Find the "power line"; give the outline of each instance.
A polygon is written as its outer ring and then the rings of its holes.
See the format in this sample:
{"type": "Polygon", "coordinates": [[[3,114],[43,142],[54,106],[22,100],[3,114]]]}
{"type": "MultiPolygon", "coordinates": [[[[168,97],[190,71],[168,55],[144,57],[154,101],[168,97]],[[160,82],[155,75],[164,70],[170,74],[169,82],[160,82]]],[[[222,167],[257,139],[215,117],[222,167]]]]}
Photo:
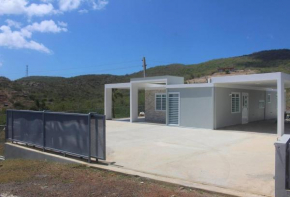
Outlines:
{"type": "MultiPolygon", "coordinates": [[[[96,66],[86,66],[84,67],[73,67],[60,69],[48,70],[42,70],[31,72],[29,73],[31,77],[31,74],[46,73],[51,72],[62,71],[73,70],[89,68],[96,68],[96,66]]],[[[115,70],[119,70],[131,68],[139,68],[135,66],[128,66],[124,67],[117,67],[108,69],[104,69],[93,71],[89,71],[94,73],[88,73],[91,74],[96,74],[96,72],[108,71],[115,70]]],[[[133,61],[128,61],[116,63],[112,63],[106,64],[97,65],[97,67],[106,67],[112,65],[117,65],[122,64],[135,62],[139,62],[141,60],[131,60],[133,61]]],[[[74,75],[72,74],[77,74],[81,75],[82,73],[86,74],[87,73],[81,72],[83,73],[77,72],[72,72],[74,73],[68,72],[70,73],[65,73],[67,74],[74,75]]],[[[26,77],[28,77],[28,65],[26,67],[26,77]]],[[[16,73],[9,73],[9,75],[21,74],[18,72],[16,73]]],[[[157,62],[161,63],[163,61],[159,61],[151,60],[153,61],[149,60],[152,62],[157,62]]],[[[146,63],[146,59],[145,62],[146,67],[147,67],[146,63]]],[[[143,63],[143,68],[144,66],[144,61],[143,63]]],[[[163,63],[165,63],[164,61],[163,63]]]]}
{"type": "MultiPolygon", "coordinates": [[[[98,70],[94,72],[89,73],[88,75],[93,74],[98,74],[96,72],[108,71],[115,70],[122,70],[130,68],[136,68],[136,66],[129,66],[127,67],[122,67],[116,68],[106,69],[98,70]]],[[[82,73],[78,72],[75,72],[71,73],[66,73],[72,75],[73,74],[77,74],[82,75],[83,71],[82,73]]]]}
{"type": "MultiPolygon", "coordinates": [[[[133,61],[122,62],[116,63],[104,64],[93,66],[77,67],[73,67],[60,69],[48,70],[40,70],[32,72],[30,72],[30,74],[33,73],[41,73],[46,72],[44,73],[48,72],[61,71],[80,69],[89,68],[95,68],[96,66],[99,67],[106,67],[112,65],[117,65],[122,64],[135,62],[139,62],[141,60],[135,60],[133,61]]],[[[21,74],[18,72],[16,73],[8,73],[11,74],[21,74]]],[[[119,69],[117,68],[111,68],[114,69],[119,69]]],[[[134,67],[136,67],[135,65],[134,67]]],[[[128,68],[127,66],[126,68],[128,68]]]]}
{"type": "MultiPolygon", "coordinates": [[[[105,69],[99,70],[92,72],[88,73],[91,74],[96,74],[96,72],[108,71],[115,70],[121,70],[131,68],[136,68],[136,66],[129,66],[125,67],[121,67],[117,68],[105,69]]],[[[77,74],[82,75],[82,73],[85,74],[87,73],[81,72],[66,72],[66,74],[71,74],[69,75],[77,74]]],[[[31,73],[37,74],[39,72],[30,72],[30,77],[31,75],[31,73]]],[[[20,74],[18,73],[11,73],[14,74],[20,74]]],[[[10,73],[9,75],[11,75],[10,73]]]]}

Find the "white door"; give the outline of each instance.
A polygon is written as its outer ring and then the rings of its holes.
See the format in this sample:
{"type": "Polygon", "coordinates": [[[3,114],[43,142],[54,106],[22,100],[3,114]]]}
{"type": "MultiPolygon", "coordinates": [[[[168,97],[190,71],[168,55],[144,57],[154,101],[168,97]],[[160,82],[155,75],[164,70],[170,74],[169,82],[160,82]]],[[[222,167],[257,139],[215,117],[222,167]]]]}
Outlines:
{"type": "Polygon", "coordinates": [[[179,121],[180,105],[180,98],[179,93],[168,93],[168,107],[169,105],[168,118],[169,118],[168,123],[170,125],[179,125],[179,121]]]}
{"type": "Polygon", "coordinates": [[[249,106],[249,95],[248,93],[244,93],[243,91],[242,96],[242,124],[247,124],[248,122],[249,106]]]}

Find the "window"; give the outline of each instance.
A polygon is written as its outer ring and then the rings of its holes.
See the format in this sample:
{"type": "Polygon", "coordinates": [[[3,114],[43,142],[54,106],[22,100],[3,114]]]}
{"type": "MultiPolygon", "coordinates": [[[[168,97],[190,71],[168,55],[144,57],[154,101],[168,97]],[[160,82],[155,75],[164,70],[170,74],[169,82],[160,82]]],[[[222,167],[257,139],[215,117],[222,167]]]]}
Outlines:
{"type": "Polygon", "coordinates": [[[271,94],[267,94],[267,103],[271,103],[271,94]]]}
{"type": "Polygon", "coordinates": [[[231,95],[231,112],[234,113],[240,113],[240,93],[232,92],[231,95]]]}
{"type": "Polygon", "coordinates": [[[159,94],[155,94],[155,110],[158,111],[162,111],[166,110],[166,94],[165,94],[157,93],[159,94]]]}
{"type": "Polygon", "coordinates": [[[265,101],[263,100],[259,100],[259,107],[260,109],[264,109],[265,107],[265,101]]]}

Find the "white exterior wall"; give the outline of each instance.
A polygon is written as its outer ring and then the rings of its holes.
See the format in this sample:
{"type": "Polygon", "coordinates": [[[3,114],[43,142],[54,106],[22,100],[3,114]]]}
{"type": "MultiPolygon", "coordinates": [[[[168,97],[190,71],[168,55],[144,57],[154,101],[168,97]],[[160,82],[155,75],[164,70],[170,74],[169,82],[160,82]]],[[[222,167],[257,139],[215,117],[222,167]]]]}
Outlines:
{"type": "Polygon", "coordinates": [[[136,122],[138,119],[138,85],[133,83],[131,83],[130,92],[130,122],[136,122]]]}
{"type": "Polygon", "coordinates": [[[106,117],[106,119],[112,119],[112,89],[110,88],[105,88],[104,103],[105,101],[104,106],[105,104],[104,109],[104,113],[106,117]]]}
{"type": "Polygon", "coordinates": [[[168,89],[168,93],[173,92],[180,92],[180,125],[178,126],[201,128],[214,129],[214,121],[213,114],[214,116],[213,95],[213,87],[203,87],[201,88],[172,88],[168,89]]]}
{"type": "Polygon", "coordinates": [[[276,92],[267,92],[263,90],[249,90],[243,89],[231,88],[215,87],[215,114],[216,119],[215,126],[216,129],[232,125],[242,124],[242,93],[244,92],[249,94],[249,104],[248,113],[249,122],[263,120],[267,119],[276,118],[277,112],[277,105],[276,92]],[[240,113],[231,113],[231,98],[230,94],[233,92],[240,92],[240,113]],[[271,93],[272,103],[267,103],[266,97],[267,93],[271,93]],[[259,108],[259,100],[265,100],[265,108],[259,108]]]}

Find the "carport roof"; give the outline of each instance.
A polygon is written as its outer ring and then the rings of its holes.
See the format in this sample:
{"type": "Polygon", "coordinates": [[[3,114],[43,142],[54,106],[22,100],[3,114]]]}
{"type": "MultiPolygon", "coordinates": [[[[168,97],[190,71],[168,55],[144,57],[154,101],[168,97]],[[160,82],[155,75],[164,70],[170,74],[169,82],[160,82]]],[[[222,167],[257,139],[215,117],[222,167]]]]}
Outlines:
{"type": "Polygon", "coordinates": [[[168,85],[171,84],[184,84],[184,77],[180,77],[174,76],[167,75],[163,76],[148,77],[142,78],[133,78],[130,80],[132,84],[133,83],[163,83],[168,85]]]}
{"type": "Polygon", "coordinates": [[[129,83],[121,83],[109,84],[105,84],[105,88],[125,89],[130,89],[131,85],[134,84],[138,85],[138,88],[161,88],[165,89],[167,87],[164,85],[173,84],[184,84],[184,79],[183,77],[169,76],[168,75],[164,76],[149,77],[141,78],[132,78],[129,83]]]}
{"type": "Polygon", "coordinates": [[[280,78],[284,80],[285,88],[290,88],[290,75],[284,73],[278,72],[274,73],[265,73],[261,74],[241,75],[236,76],[218,77],[214,77],[211,79],[211,83],[215,84],[215,86],[227,86],[234,85],[244,87],[266,88],[276,89],[277,87],[277,82],[280,78]]]}

